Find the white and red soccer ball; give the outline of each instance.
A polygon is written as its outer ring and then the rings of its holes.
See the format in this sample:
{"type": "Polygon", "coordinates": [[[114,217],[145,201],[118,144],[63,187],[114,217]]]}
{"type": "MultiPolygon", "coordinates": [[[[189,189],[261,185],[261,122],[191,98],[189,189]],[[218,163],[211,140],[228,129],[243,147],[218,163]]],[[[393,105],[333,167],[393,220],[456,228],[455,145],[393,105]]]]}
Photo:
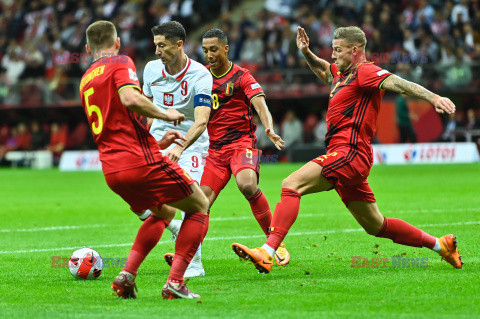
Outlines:
{"type": "Polygon", "coordinates": [[[90,248],[85,247],[77,250],[72,254],[68,263],[68,266],[73,277],[79,279],[90,280],[98,278],[101,275],[103,267],[103,262],[101,256],[94,250],[90,248]]]}

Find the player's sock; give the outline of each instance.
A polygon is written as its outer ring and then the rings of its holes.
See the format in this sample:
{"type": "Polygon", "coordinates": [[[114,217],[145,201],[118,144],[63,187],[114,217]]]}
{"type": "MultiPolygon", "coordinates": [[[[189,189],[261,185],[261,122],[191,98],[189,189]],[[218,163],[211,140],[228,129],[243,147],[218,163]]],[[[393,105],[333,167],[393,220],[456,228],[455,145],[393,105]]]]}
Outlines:
{"type": "Polygon", "coordinates": [[[259,188],[256,193],[247,199],[251,207],[252,212],[258,223],[268,238],[269,232],[268,228],[269,228],[272,220],[272,216],[270,208],[268,201],[262,191],[259,188]]]}
{"type": "Polygon", "coordinates": [[[266,250],[264,251],[268,251],[266,252],[272,257],[274,257],[276,251],[273,248],[266,244],[262,245],[262,248],[266,250]]]}
{"type": "Polygon", "coordinates": [[[440,253],[441,249],[441,246],[439,241],[437,237],[436,240],[436,242],[434,248],[433,246],[432,250],[438,253],[440,253]]]}
{"type": "Polygon", "coordinates": [[[175,282],[179,283],[183,282],[183,275],[199,246],[201,240],[202,240],[204,232],[205,222],[207,215],[202,213],[195,213],[188,215],[186,215],[182,224],[175,246],[175,253],[168,280],[171,282],[175,282]]]}
{"type": "Polygon", "coordinates": [[[385,218],[382,227],[380,231],[375,237],[389,238],[394,242],[399,244],[416,247],[426,247],[432,249],[434,249],[437,239],[433,236],[432,236],[400,219],[390,218],[385,218]]]}
{"type": "Polygon", "coordinates": [[[153,249],[160,239],[162,235],[165,228],[169,223],[168,221],[163,219],[159,219],[151,214],[144,222],[140,227],[131,250],[127,259],[126,266],[123,270],[128,272],[134,275],[136,275],[139,267],[147,255],[153,249]]]}
{"type": "Polygon", "coordinates": [[[267,240],[266,245],[267,245],[275,250],[279,247],[286,235],[298,216],[300,204],[301,194],[291,189],[286,188],[282,188],[281,201],[277,204],[274,212],[272,221],[270,229],[270,234],[267,240]]]}
{"type": "Polygon", "coordinates": [[[141,221],[145,221],[151,214],[152,213],[151,210],[148,209],[144,211],[143,214],[139,215],[138,216],[141,221]]]}
{"type": "Polygon", "coordinates": [[[209,225],[209,221],[210,209],[208,209],[207,214],[205,218],[204,232],[203,232],[201,240],[201,243],[203,243],[205,237],[208,231],[209,225]]]}

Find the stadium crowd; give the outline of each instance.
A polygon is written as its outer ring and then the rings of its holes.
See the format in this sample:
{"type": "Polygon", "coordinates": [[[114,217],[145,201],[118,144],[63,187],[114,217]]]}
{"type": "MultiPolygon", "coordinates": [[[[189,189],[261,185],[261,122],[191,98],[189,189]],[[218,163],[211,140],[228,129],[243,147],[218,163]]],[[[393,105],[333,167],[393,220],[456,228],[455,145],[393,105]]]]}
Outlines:
{"type": "MultiPolygon", "coordinates": [[[[186,27],[188,36],[185,50],[190,57],[199,61],[204,60],[200,44],[201,33],[212,26],[219,27],[228,34],[230,43],[230,57],[232,61],[250,69],[268,92],[277,85],[288,85],[291,93],[296,84],[315,83],[311,90],[326,89],[317,83],[296,47],[295,32],[298,25],[303,26],[309,36],[312,50],[322,58],[330,60],[332,35],[336,27],[348,25],[360,25],[367,37],[367,56],[369,60],[403,77],[436,89],[479,91],[480,78],[472,76],[480,72],[480,0],[404,0],[400,1],[360,0],[266,0],[264,9],[256,13],[234,12],[241,1],[237,0],[54,0],[27,1],[23,0],[0,0],[0,105],[32,105],[47,101],[54,103],[57,96],[78,103],[78,80],[90,63],[82,57],[85,29],[92,22],[98,19],[109,19],[117,25],[124,52],[134,59],[141,79],[143,66],[153,57],[154,49],[150,30],[153,25],[172,20],[178,20],[186,27]]],[[[294,142],[321,142],[324,129],[321,115],[306,117],[303,124],[290,111],[283,119],[275,118],[281,127],[289,127],[279,132],[294,142]]],[[[0,120],[2,131],[0,146],[2,150],[28,147],[16,135],[33,134],[34,123],[20,124],[5,123],[0,120]]],[[[469,117],[478,118],[474,110],[472,115],[463,111],[453,120],[456,127],[468,127],[469,117]]],[[[444,134],[444,140],[452,140],[451,135],[444,134]]],[[[51,123],[41,123],[40,127],[49,127],[51,123]]],[[[69,134],[77,129],[70,127],[69,134]]]]}

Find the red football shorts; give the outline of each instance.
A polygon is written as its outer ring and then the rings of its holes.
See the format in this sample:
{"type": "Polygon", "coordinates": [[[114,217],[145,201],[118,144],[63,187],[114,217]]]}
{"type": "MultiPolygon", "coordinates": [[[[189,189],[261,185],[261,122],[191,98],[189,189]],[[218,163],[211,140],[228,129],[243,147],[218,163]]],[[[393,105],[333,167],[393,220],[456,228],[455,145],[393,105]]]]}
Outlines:
{"type": "Polygon", "coordinates": [[[220,151],[209,149],[209,155],[206,160],[206,163],[202,177],[201,184],[209,187],[218,195],[228,182],[232,174],[235,176],[243,169],[253,169],[257,174],[257,184],[259,179],[260,163],[262,151],[258,149],[248,148],[242,148],[240,149],[236,149],[220,151]]]}
{"type": "Polygon", "coordinates": [[[105,175],[106,182],[111,189],[125,200],[129,204],[132,211],[138,213],[148,209],[152,209],[165,204],[176,202],[185,198],[193,193],[190,186],[195,181],[176,163],[167,159],[165,161],[157,164],[130,169],[105,175]]]}
{"type": "Polygon", "coordinates": [[[331,152],[313,159],[312,161],[322,166],[322,175],[330,181],[346,206],[352,201],[376,202],[374,195],[368,183],[367,179],[371,167],[365,159],[357,154],[355,157],[349,150],[343,151],[339,151],[331,152]]]}

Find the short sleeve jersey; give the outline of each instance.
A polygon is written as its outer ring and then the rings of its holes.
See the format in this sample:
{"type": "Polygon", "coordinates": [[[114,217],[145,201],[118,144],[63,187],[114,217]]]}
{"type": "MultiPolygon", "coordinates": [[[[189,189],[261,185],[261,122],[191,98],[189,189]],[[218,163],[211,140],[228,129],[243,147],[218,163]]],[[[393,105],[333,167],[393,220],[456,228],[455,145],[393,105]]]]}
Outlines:
{"type": "Polygon", "coordinates": [[[349,149],[347,159],[351,159],[360,152],[372,165],[373,159],[372,144],[376,129],[376,123],[384,91],[380,89],[383,82],[391,73],[369,62],[365,62],[345,73],[340,72],[336,64],[331,64],[330,69],[333,77],[326,119],[327,123],[326,145],[328,152],[333,152],[338,148],[349,149]]]}
{"type": "MultiPolygon", "coordinates": [[[[153,98],[153,103],[160,109],[164,111],[172,107],[185,115],[185,119],[180,125],[174,126],[172,122],[166,122],[155,118],[150,129],[151,134],[158,140],[161,139],[168,130],[176,130],[186,135],[188,131],[195,121],[195,107],[200,106],[204,106],[211,107],[212,77],[209,71],[201,64],[187,57],[187,63],[184,69],[175,75],[171,75],[165,70],[165,66],[161,60],[150,61],[146,66],[144,70],[144,75],[143,94],[149,98],[153,98]]],[[[209,144],[209,137],[206,130],[187,150],[207,152],[209,144]]],[[[176,145],[173,143],[170,149],[176,145]]]]}
{"type": "Polygon", "coordinates": [[[80,87],[80,98],[90,126],[92,130],[94,141],[98,146],[103,172],[107,174],[164,161],[159,146],[143,124],[139,121],[139,116],[126,108],[121,102],[119,92],[123,89],[130,87],[140,90],[140,86],[133,61],[128,56],[118,55],[117,56],[100,58],[93,63],[82,77],[80,87]]]}
{"type": "Polygon", "coordinates": [[[256,126],[252,121],[252,106],[251,102],[253,98],[264,94],[262,88],[247,69],[242,68],[237,65],[232,63],[229,69],[224,75],[218,76],[213,75],[212,108],[208,125],[208,131],[210,138],[210,149],[219,150],[230,147],[235,148],[235,144],[241,142],[247,144],[252,148],[256,148],[256,139],[255,134],[256,126]]]}

